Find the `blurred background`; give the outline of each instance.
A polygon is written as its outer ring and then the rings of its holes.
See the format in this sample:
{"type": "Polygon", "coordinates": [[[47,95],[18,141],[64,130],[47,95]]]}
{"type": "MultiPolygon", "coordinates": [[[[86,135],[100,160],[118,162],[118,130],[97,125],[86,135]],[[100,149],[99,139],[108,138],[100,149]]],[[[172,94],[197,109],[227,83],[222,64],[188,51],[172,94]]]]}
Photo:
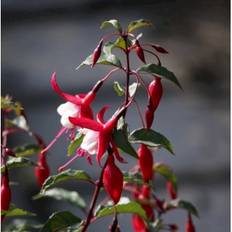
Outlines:
{"type": "MultiPolygon", "coordinates": [[[[200,220],[195,220],[197,231],[229,231],[229,126],[230,60],[229,1],[223,0],[198,0],[194,1],[174,0],[146,0],[142,1],[118,0],[107,1],[103,0],[50,0],[30,1],[2,0],[2,94],[9,94],[22,103],[26,110],[32,129],[41,134],[47,143],[53,138],[60,128],[59,117],[56,112],[57,106],[64,102],[52,90],[50,84],[50,76],[53,71],[57,71],[58,81],[62,88],[71,93],[88,91],[93,84],[109,70],[110,68],[97,66],[93,69],[86,67],[76,72],[75,67],[79,64],[91,53],[102,35],[110,30],[103,31],[98,28],[102,21],[113,18],[119,19],[124,27],[131,21],[142,18],[152,20],[154,27],[142,30],[144,41],[159,43],[171,53],[161,57],[162,64],[177,75],[184,88],[184,93],[167,81],[163,81],[164,95],[156,115],[156,130],[167,136],[172,142],[176,156],[169,156],[166,151],[160,150],[155,155],[155,160],[170,164],[177,175],[179,184],[179,194],[181,198],[191,201],[196,205],[200,213],[200,220]]],[[[32,168],[13,170],[11,179],[23,183],[19,186],[13,186],[13,202],[18,206],[32,211],[40,215],[39,222],[44,222],[51,213],[58,210],[70,210],[78,215],[83,216],[78,210],[66,204],[52,200],[44,200],[32,201],[30,196],[36,194],[39,190],[35,183],[35,177],[31,174],[32,168]]],[[[49,153],[48,161],[52,167],[52,174],[56,173],[58,167],[68,159],[66,155],[67,138],[64,136],[49,153]]],[[[112,90],[112,82],[109,81],[98,97],[94,107],[95,112],[104,104],[111,104],[116,107],[119,103],[119,99],[112,90]]],[[[93,189],[86,184],[72,182],[63,185],[71,190],[78,190],[88,202],[93,189]]],[[[99,176],[95,164],[91,168],[84,159],[78,159],[71,167],[87,170],[94,177],[99,176]]],[[[176,213],[168,215],[168,222],[177,222],[180,227],[180,231],[184,231],[184,226],[186,214],[181,210],[176,213]]],[[[91,225],[89,231],[107,231],[108,223],[113,219],[107,218],[91,225]]],[[[129,221],[131,217],[123,215],[119,218],[122,231],[132,231],[129,221]]],[[[128,114],[128,119],[131,123],[130,128],[136,128],[140,123],[133,109],[128,114]]],[[[163,195],[164,189],[161,179],[157,178],[158,184],[157,191],[163,195]]],[[[145,106],[146,102],[145,95],[141,94],[137,96],[141,106],[145,106]]],[[[11,139],[11,143],[21,144],[24,138],[11,139]]],[[[136,58],[132,56],[132,66],[139,64],[136,58]]],[[[136,162],[128,157],[130,163],[136,162]]],[[[115,78],[123,79],[116,74],[115,78]]]]}

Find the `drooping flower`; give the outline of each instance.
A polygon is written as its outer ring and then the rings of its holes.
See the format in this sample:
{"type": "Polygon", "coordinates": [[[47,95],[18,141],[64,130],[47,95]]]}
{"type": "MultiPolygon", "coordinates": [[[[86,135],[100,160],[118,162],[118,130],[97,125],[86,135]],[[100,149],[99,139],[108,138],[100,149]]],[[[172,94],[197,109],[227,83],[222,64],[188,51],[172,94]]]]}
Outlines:
{"type": "Polygon", "coordinates": [[[106,167],[104,168],[103,175],[103,185],[106,191],[112,199],[114,202],[114,204],[117,204],[120,199],[123,187],[123,175],[119,168],[115,165],[113,154],[109,154],[107,161],[106,167]]]}
{"type": "Polygon", "coordinates": [[[55,71],[52,75],[51,80],[51,85],[56,93],[58,93],[66,102],[60,105],[57,109],[58,113],[61,117],[60,121],[63,127],[61,129],[55,137],[47,147],[43,149],[41,153],[46,153],[56,142],[63,133],[71,129],[72,131],[70,132],[73,132],[74,125],[70,122],[69,117],[83,117],[92,119],[93,117],[93,112],[90,106],[95,97],[97,92],[102,85],[104,81],[105,80],[102,80],[98,81],[89,93],[85,94],[78,94],[74,96],[70,94],[63,92],[58,85],[56,79],[56,74],[55,71]]]}
{"type": "Polygon", "coordinates": [[[107,107],[103,107],[103,109],[98,113],[97,117],[97,121],[88,118],[82,117],[69,117],[70,122],[75,125],[83,128],[87,128],[94,131],[99,132],[98,140],[98,144],[97,155],[96,157],[99,164],[102,157],[109,146],[110,143],[112,139],[112,132],[115,127],[117,123],[118,119],[123,111],[126,109],[122,108],[115,113],[107,122],[104,122],[103,117],[104,114],[107,107]]]}

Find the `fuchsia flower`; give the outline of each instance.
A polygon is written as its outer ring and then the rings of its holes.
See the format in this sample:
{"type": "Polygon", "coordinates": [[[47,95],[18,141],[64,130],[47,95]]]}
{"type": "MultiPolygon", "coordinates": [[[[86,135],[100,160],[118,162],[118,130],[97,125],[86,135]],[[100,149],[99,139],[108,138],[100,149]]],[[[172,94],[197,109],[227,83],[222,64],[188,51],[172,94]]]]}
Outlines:
{"type": "Polygon", "coordinates": [[[70,122],[67,122],[68,118],[68,116],[72,117],[78,115],[83,116],[89,118],[93,118],[93,113],[91,107],[90,109],[90,105],[94,99],[96,95],[96,91],[98,90],[102,83],[101,81],[97,83],[91,91],[87,94],[77,94],[74,96],[64,92],[60,89],[56,81],[56,73],[53,73],[51,79],[51,84],[53,88],[60,96],[66,100],[66,103],[63,104],[59,106],[57,110],[60,115],[62,116],[61,118],[61,122],[62,126],[64,124],[68,126],[69,129],[71,125],[70,122]],[[70,115],[67,114],[71,113],[70,114],[70,115]]]}
{"type": "Polygon", "coordinates": [[[99,164],[102,157],[106,151],[109,146],[109,145],[112,140],[112,132],[116,125],[119,118],[121,114],[125,109],[126,108],[122,108],[115,113],[111,118],[111,119],[106,122],[104,122],[103,117],[105,112],[108,107],[106,106],[107,107],[103,107],[101,111],[97,114],[97,121],[88,118],[82,117],[69,117],[70,122],[75,125],[80,127],[89,129],[95,131],[99,133],[98,140],[98,144],[97,155],[96,157],[99,164]]]}

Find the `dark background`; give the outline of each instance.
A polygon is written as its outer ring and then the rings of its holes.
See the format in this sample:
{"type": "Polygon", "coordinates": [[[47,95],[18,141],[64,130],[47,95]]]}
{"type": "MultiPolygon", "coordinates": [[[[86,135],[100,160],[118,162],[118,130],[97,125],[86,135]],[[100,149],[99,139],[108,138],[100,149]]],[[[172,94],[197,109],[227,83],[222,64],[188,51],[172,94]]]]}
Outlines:
{"type": "MultiPolygon", "coordinates": [[[[124,26],[131,21],[141,18],[150,19],[155,26],[150,29],[143,29],[144,40],[159,43],[170,51],[169,55],[161,57],[163,64],[175,73],[184,87],[184,92],[180,91],[168,81],[164,81],[164,96],[156,115],[156,129],[168,137],[174,145],[176,157],[171,157],[164,151],[158,151],[154,159],[171,164],[178,176],[180,197],[193,202],[200,211],[200,220],[195,220],[197,231],[229,231],[229,90],[230,60],[229,1],[219,0],[205,0],[189,1],[173,0],[153,1],[149,0],[141,1],[118,0],[106,1],[100,0],[76,1],[34,0],[28,1],[2,0],[2,95],[7,93],[22,102],[26,110],[32,128],[43,136],[47,143],[51,140],[60,128],[59,117],[56,112],[56,107],[63,102],[52,90],[49,83],[51,72],[56,71],[58,76],[58,80],[63,89],[72,93],[88,91],[95,81],[106,73],[109,68],[99,67],[93,69],[85,68],[77,72],[75,68],[85,57],[91,53],[103,33],[99,28],[100,22],[112,18],[118,19],[124,26]]],[[[13,202],[18,206],[40,214],[40,222],[44,222],[53,211],[69,209],[75,213],[80,214],[76,209],[63,203],[50,200],[31,201],[31,196],[38,192],[32,171],[29,167],[27,170],[18,169],[12,173],[11,179],[20,181],[22,185],[13,187],[13,202]]],[[[62,138],[51,151],[48,158],[53,173],[68,159],[65,155],[67,142],[67,138],[62,138]]],[[[106,89],[102,91],[95,105],[95,112],[101,105],[109,103],[116,106],[119,100],[112,90],[112,83],[108,82],[106,89]]],[[[74,182],[65,186],[70,189],[77,190],[88,200],[92,190],[85,185],[74,182]]],[[[89,167],[84,159],[78,159],[72,167],[88,170],[93,176],[97,177],[96,165],[89,167]]],[[[171,214],[167,217],[170,222],[178,222],[182,232],[186,214],[182,210],[175,214],[171,214]]],[[[90,231],[106,231],[107,224],[112,218],[107,218],[96,223],[90,227],[90,231]]],[[[120,219],[122,231],[131,231],[129,216],[122,215],[120,219]]],[[[134,111],[129,111],[128,119],[131,123],[131,129],[135,128],[139,122],[135,115],[134,111]]],[[[142,107],[146,104],[144,95],[138,95],[142,107]]],[[[163,185],[159,184],[158,192],[163,193],[163,185]]],[[[23,139],[10,142],[21,143],[23,139]]],[[[133,65],[137,64],[133,56],[133,65]]],[[[129,158],[129,162],[135,162],[129,158]]]]}

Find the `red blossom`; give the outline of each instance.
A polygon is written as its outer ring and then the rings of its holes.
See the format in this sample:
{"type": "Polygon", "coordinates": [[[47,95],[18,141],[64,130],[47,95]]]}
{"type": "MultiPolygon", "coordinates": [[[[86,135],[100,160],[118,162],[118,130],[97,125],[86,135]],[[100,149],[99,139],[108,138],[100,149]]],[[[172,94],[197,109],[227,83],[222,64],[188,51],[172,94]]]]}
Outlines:
{"type": "Polygon", "coordinates": [[[92,130],[95,131],[99,131],[98,142],[97,156],[96,157],[99,164],[101,162],[100,161],[105,152],[109,146],[110,142],[111,142],[112,132],[117,123],[118,119],[125,108],[122,108],[118,111],[106,122],[104,122],[103,118],[104,112],[105,114],[106,107],[102,107],[104,108],[98,113],[97,117],[97,121],[88,118],[82,117],[69,117],[70,122],[75,125],[83,128],[87,128],[92,130]]]}
{"type": "Polygon", "coordinates": [[[80,107],[80,115],[85,117],[92,118],[93,118],[93,113],[91,107],[90,109],[90,105],[94,99],[96,95],[96,91],[98,90],[98,86],[99,86],[103,83],[101,82],[97,82],[97,83],[89,93],[85,94],[77,94],[74,96],[69,94],[62,91],[58,85],[56,79],[56,75],[55,71],[52,75],[51,80],[51,85],[55,91],[57,93],[68,102],[69,102],[80,107]]]}

